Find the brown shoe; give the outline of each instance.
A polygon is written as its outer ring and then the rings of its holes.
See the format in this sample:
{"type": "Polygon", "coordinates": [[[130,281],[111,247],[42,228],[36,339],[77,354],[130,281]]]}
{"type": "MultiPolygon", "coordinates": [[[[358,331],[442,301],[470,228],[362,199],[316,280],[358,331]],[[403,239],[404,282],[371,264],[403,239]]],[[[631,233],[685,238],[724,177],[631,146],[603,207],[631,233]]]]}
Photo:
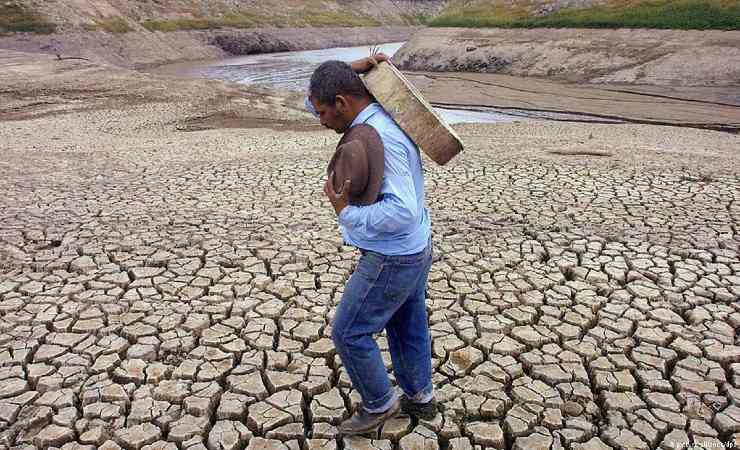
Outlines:
{"type": "Polygon", "coordinates": [[[435,398],[426,403],[415,403],[404,394],[401,398],[401,409],[404,414],[423,420],[430,421],[434,419],[437,414],[437,404],[435,398]]]}
{"type": "Polygon", "coordinates": [[[338,428],[340,434],[347,436],[362,434],[377,430],[385,421],[393,417],[399,413],[401,408],[400,400],[396,400],[392,406],[387,411],[380,413],[369,413],[362,407],[349,418],[341,423],[338,428]]]}

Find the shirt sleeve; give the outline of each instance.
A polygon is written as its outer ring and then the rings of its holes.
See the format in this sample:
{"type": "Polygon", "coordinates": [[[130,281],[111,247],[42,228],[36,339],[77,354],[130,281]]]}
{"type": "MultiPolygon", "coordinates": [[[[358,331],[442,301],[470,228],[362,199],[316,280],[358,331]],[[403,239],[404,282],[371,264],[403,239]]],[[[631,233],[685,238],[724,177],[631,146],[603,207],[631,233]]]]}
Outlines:
{"type": "Polygon", "coordinates": [[[386,176],[388,188],[379,201],[371,205],[363,206],[348,205],[341,212],[339,216],[339,224],[362,234],[365,238],[372,239],[377,238],[383,234],[396,233],[406,228],[416,220],[418,215],[418,207],[414,192],[413,181],[410,173],[386,176]]]}

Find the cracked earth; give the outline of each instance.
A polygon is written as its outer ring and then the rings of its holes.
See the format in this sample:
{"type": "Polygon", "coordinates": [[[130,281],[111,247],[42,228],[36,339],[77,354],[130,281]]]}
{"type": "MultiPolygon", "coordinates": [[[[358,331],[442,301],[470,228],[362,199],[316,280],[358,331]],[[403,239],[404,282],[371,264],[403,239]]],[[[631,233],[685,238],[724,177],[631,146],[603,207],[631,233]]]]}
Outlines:
{"type": "MultiPolygon", "coordinates": [[[[630,449],[719,448],[740,438],[740,137],[720,132],[639,125],[595,125],[537,122],[457,127],[468,149],[445,168],[426,161],[425,171],[436,253],[427,291],[436,393],[441,412],[430,422],[399,416],[368,437],[342,439],[335,428],[359,402],[330,340],[332,316],[359,254],[341,243],[332,209],[322,196],[323,173],[338,136],[307,124],[304,129],[218,128],[183,131],[183,122],[204,112],[200,103],[186,99],[154,102],[35,116],[0,122],[0,176],[0,449],[319,449],[630,449]]],[[[391,365],[385,337],[377,337],[389,370],[391,365]]]]}

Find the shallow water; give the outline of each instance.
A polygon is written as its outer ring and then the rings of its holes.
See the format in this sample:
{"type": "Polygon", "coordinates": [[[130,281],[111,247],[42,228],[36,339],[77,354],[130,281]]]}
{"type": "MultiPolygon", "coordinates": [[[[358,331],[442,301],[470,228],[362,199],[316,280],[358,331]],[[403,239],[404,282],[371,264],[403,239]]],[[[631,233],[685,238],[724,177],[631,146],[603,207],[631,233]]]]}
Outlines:
{"type": "MultiPolygon", "coordinates": [[[[212,62],[192,63],[176,68],[175,72],[181,75],[219,79],[245,84],[305,92],[308,86],[310,77],[317,66],[324,61],[333,59],[349,62],[369,55],[371,46],[341,47],[317,50],[300,51],[240,56],[212,62]]],[[[516,121],[522,118],[499,113],[464,110],[460,109],[434,108],[449,123],[491,123],[516,121]]],[[[380,44],[380,51],[391,56],[402,46],[403,42],[380,44]]]]}
{"type": "MultiPolygon", "coordinates": [[[[312,73],[319,64],[327,60],[334,59],[345,61],[351,61],[368,55],[371,47],[341,47],[328,49],[251,55],[232,58],[211,63],[206,66],[192,68],[190,75],[227,80],[245,84],[300,91],[305,91],[312,73]]],[[[391,55],[403,45],[403,43],[382,44],[381,49],[384,53],[391,55]]]]}

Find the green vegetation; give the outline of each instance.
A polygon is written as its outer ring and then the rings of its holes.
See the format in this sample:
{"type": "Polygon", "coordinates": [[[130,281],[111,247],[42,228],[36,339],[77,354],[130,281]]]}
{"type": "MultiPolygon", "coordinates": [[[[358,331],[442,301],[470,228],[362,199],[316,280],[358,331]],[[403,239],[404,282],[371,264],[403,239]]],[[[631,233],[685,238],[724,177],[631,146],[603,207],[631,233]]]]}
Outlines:
{"type": "Polygon", "coordinates": [[[259,19],[255,16],[246,14],[229,14],[221,17],[209,18],[184,18],[164,20],[147,20],[141,23],[145,28],[151,31],[161,31],[165,32],[183,30],[197,30],[227,28],[250,28],[259,23],[259,19]]]}
{"type": "MultiPolygon", "coordinates": [[[[258,13],[238,11],[218,16],[145,20],[140,23],[146,30],[167,32],[183,30],[203,30],[229,28],[251,28],[261,26],[290,27],[329,27],[336,26],[359,27],[383,25],[380,21],[373,17],[343,11],[324,9],[312,3],[308,6],[304,5],[299,8],[291,8],[274,15],[264,12],[258,13]]],[[[53,33],[58,27],[27,7],[17,0],[0,0],[0,34],[15,32],[53,33]]],[[[111,33],[126,33],[134,30],[126,17],[113,17],[105,19],[97,19],[81,25],[82,29],[89,31],[105,31],[111,33]]],[[[422,23],[424,17],[409,15],[403,18],[408,23],[422,23]]]]}
{"type": "Polygon", "coordinates": [[[577,9],[573,8],[564,9],[542,17],[532,17],[526,8],[507,8],[495,5],[489,0],[477,2],[476,6],[468,7],[453,6],[428,24],[432,26],[443,27],[488,27],[521,28],[546,27],[561,28],[649,28],[672,29],[740,29],[740,3],[736,0],[629,0],[615,1],[606,6],[577,9]]]}
{"type": "Polygon", "coordinates": [[[280,27],[292,27],[311,26],[315,27],[346,26],[360,27],[365,26],[377,26],[382,23],[372,17],[358,16],[342,12],[331,11],[317,12],[296,11],[282,16],[264,16],[242,13],[225,15],[221,17],[209,18],[198,18],[162,20],[147,20],[141,23],[147,29],[151,31],[161,31],[165,32],[183,30],[196,30],[230,28],[249,28],[266,25],[280,27]]]}
{"type": "Polygon", "coordinates": [[[427,14],[421,13],[413,13],[415,14],[407,13],[402,13],[401,16],[405,23],[409,25],[424,25],[428,23],[431,19],[427,14]]]}
{"type": "Polygon", "coordinates": [[[0,34],[14,32],[29,32],[45,34],[53,33],[56,29],[55,25],[49,22],[42,16],[15,2],[7,1],[0,1],[0,34]]]}
{"type": "Polygon", "coordinates": [[[382,23],[372,17],[355,15],[343,12],[331,11],[311,13],[296,15],[301,19],[288,19],[289,22],[297,22],[296,26],[303,22],[307,25],[318,27],[347,26],[352,27],[378,26],[382,23]]]}
{"type": "Polygon", "coordinates": [[[134,30],[125,19],[121,17],[116,17],[114,18],[95,20],[94,24],[87,24],[83,25],[83,28],[88,31],[95,31],[99,30],[111,33],[126,33],[134,30]]]}

